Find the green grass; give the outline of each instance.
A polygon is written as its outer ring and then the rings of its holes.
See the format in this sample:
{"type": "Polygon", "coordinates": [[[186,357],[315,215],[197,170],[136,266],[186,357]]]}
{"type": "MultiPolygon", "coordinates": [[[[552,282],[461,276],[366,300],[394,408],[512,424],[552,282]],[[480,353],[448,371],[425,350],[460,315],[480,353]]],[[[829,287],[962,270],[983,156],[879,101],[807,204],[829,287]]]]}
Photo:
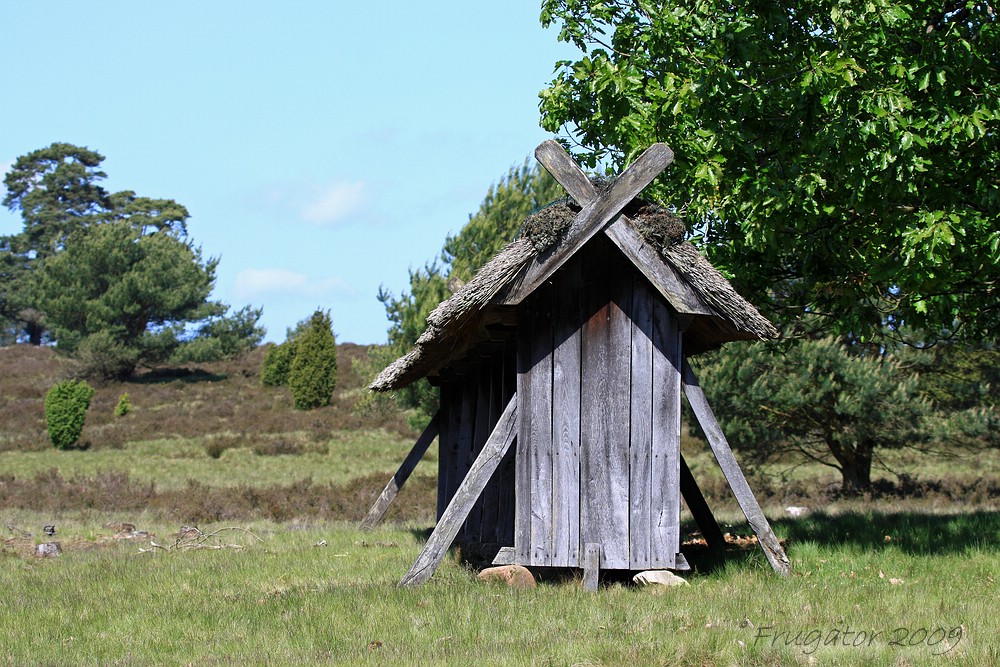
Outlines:
{"type": "MultiPolygon", "coordinates": [[[[393,506],[394,520],[407,521],[363,535],[354,526],[415,439],[402,413],[357,414],[363,380],[347,370],[366,350],[347,346],[340,386],[330,407],[310,412],[293,411],[286,391],[260,387],[256,374],[259,358],[210,365],[187,374],[152,374],[137,381],[99,387],[85,430],[88,450],[58,452],[47,442],[39,411],[46,387],[67,375],[65,364],[46,349],[0,349],[0,641],[0,665],[285,665],[338,664],[643,665],[1000,665],[995,579],[1000,561],[1000,522],[995,483],[1000,467],[1000,452],[988,451],[947,459],[908,452],[890,453],[887,462],[922,482],[911,491],[846,500],[827,490],[837,473],[818,467],[767,466],[749,477],[793,563],[792,577],[774,575],[760,551],[734,549],[722,564],[688,556],[696,566],[686,587],[664,591],[638,589],[609,573],[597,594],[583,592],[578,573],[539,571],[539,588],[521,592],[479,582],[453,551],[427,585],[407,590],[395,587],[418,554],[433,521],[436,459],[433,447],[393,506]],[[217,550],[154,550],[147,540],[112,539],[114,523],[129,522],[154,534],[156,543],[170,547],[179,526],[198,516],[204,531],[230,527],[216,543],[241,545],[217,550]],[[56,523],[64,554],[43,560],[31,555],[47,523],[56,523]],[[112,415],[121,392],[128,390],[136,410],[120,420],[112,415]],[[791,504],[809,506],[809,515],[790,519],[783,508],[791,504]]],[[[704,442],[685,440],[684,453],[725,531],[741,536],[750,532],[704,442]]]]}
{"type": "MultiPolygon", "coordinates": [[[[584,592],[578,580],[546,576],[537,589],[519,592],[476,582],[472,573],[450,557],[426,586],[403,590],[394,586],[419,551],[424,532],[399,526],[364,535],[351,526],[336,524],[293,530],[278,524],[247,525],[260,540],[240,532],[226,534],[224,541],[245,544],[244,549],[139,553],[142,543],[123,541],[106,546],[70,549],[59,559],[3,558],[0,573],[0,664],[241,664],[752,665],[876,665],[997,664],[996,540],[912,552],[898,542],[870,541],[856,535],[857,518],[822,517],[804,521],[798,532],[820,539],[795,541],[790,551],[795,573],[785,580],[773,574],[755,553],[733,555],[722,569],[690,575],[690,586],[660,592],[607,582],[596,595],[584,592]],[[822,539],[824,531],[848,539],[822,539]]],[[[914,538],[934,537],[936,527],[957,522],[964,530],[1000,534],[1000,515],[985,512],[967,520],[947,515],[918,530],[914,538]]],[[[878,525],[893,524],[895,518],[874,513],[866,517],[878,525]]],[[[793,523],[780,523],[778,535],[786,538],[793,523]]],[[[69,523],[62,531],[86,530],[85,525],[69,523]]]]}

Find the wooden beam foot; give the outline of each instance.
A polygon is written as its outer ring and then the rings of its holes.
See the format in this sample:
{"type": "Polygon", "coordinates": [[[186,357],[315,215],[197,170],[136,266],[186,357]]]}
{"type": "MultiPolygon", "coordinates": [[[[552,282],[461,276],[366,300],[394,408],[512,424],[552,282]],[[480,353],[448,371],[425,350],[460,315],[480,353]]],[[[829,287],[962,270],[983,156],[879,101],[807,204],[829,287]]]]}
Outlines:
{"type": "Polygon", "coordinates": [[[584,589],[591,592],[596,592],[598,589],[600,565],[602,546],[598,543],[587,543],[585,548],[584,561],[584,574],[583,581],[584,589]]]}

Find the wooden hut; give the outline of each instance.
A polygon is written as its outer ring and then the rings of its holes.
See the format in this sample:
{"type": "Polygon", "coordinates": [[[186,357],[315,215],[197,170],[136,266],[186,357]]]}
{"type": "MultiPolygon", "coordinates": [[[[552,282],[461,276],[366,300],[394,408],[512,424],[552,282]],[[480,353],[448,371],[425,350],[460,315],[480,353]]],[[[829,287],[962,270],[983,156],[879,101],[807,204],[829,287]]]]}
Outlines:
{"type": "Polygon", "coordinates": [[[385,369],[370,388],[388,392],[425,377],[440,388],[440,409],[362,525],[376,522],[436,435],[439,439],[438,524],[420,557],[400,584],[420,583],[430,576],[453,541],[493,547],[498,562],[540,567],[581,567],[594,582],[599,570],[687,569],[680,547],[680,501],[683,496],[707,539],[718,547],[722,535],[680,455],[681,397],[685,392],[739,501],[775,570],[787,573],[788,561],[759,508],[685,359],[729,341],[772,338],[777,332],[683,237],[683,227],[668,211],[635,198],[674,158],[667,146],[655,144],[613,182],[601,188],[591,182],[557,143],[549,141],[535,151],[538,159],[566,189],[573,201],[547,207],[525,221],[522,234],[482,268],[473,279],[431,313],[426,330],[412,350],[385,369]]]}

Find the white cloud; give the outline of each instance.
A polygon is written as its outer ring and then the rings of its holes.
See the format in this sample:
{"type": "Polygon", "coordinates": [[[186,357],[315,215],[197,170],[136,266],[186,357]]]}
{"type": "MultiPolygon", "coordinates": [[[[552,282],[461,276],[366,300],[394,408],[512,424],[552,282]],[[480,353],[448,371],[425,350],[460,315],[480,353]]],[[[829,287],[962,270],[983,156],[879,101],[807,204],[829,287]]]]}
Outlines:
{"type": "Polygon", "coordinates": [[[352,294],[355,290],[340,277],[322,278],[314,278],[302,273],[283,269],[245,269],[237,274],[234,289],[236,296],[240,299],[250,299],[267,294],[279,294],[299,296],[319,297],[334,294],[352,294]]]}
{"type": "Polygon", "coordinates": [[[340,221],[348,217],[361,208],[366,199],[366,184],[362,181],[356,182],[342,182],[336,183],[315,193],[301,211],[303,219],[309,222],[317,224],[332,224],[340,221]]]}

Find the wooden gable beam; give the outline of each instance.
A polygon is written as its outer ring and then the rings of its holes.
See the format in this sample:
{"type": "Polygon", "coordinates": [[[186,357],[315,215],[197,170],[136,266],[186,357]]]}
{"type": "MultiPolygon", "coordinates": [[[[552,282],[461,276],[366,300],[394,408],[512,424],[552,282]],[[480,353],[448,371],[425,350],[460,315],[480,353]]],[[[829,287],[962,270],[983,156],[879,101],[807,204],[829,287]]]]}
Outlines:
{"type": "Polygon", "coordinates": [[[680,315],[701,315],[716,316],[717,313],[704,303],[694,290],[681,276],[676,269],[663,259],[658,251],[645,241],[629,222],[626,217],[622,216],[603,231],[622,252],[651,283],[654,287],[680,315]]]}
{"type": "Polygon", "coordinates": [[[567,192],[577,203],[582,208],[591,203],[598,195],[598,191],[591,181],[559,143],[553,140],[547,140],[537,147],[534,154],[539,163],[565,188],[567,192]]]}
{"type": "Polygon", "coordinates": [[[583,207],[567,231],[562,242],[530,262],[518,286],[504,300],[504,304],[517,305],[553,275],[561,266],[595,235],[605,228],[641,191],[673,161],[674,154],[669,147],[661,143],[653,144],[615,180],[606,193],[597,192],[587,177],[556,142],[548,140],[536,149],[536,157],[583,207]]]}
{"type": "MultiPolygon", "coordinates": [[[[645,276],[678,313],[688,315],[717,315],[714,311],[706,304],[672,266],[663,259],[658,252],[642,239],[627,216],[621,215],[603,231],[645,276]]],[[[582,207],[590,205],[600,194],[590,180],[557,141],[549,140],[539,145],[535,152],[536,158],[567,191],[570,196],[582,207]]],[[[664,169],[672,160],[672,151],[669,159],[664,163],[664,169]]]]}

